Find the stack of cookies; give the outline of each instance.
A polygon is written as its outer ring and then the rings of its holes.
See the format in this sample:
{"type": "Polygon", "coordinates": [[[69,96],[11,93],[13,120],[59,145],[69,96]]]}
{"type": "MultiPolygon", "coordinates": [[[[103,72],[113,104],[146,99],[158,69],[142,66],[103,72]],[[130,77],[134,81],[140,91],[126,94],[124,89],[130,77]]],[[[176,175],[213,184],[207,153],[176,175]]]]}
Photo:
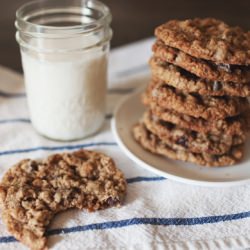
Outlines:
{"type": "Polygon", "coordinates": [[[247,98],[250,94],[250,32],[246,32],[238,27],[231,27],[221,21],[211,18],[180,21],[172,20],[156,28],[155,33],[157,39],[153,46],[153,55],[149,62],[152,72],[152,79],[143,96],[143,103],[147,108],[140,122],[134,126],[133,131],[134,138],[143,147],[153,153],[163,155],[169,158],[192,162],[197,164],[209,166],[223,166],[235,164],[243,158],[244,144],[247,138],[250,110],[247,98]]]}

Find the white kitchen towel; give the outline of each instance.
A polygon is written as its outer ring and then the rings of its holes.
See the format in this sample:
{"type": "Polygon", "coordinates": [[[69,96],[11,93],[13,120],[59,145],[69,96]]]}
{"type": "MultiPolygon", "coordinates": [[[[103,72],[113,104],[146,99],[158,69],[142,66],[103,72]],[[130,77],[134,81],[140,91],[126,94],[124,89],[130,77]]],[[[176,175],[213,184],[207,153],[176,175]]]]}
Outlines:
{"type": "MultiPolygon", "coordinates": [[[[128,183],[128,189],[126,201],[123,207],[109,209],[93,213],[82,211],[72,210],[58,214],[53,221],[48,231],[50,248],[66,250],[101,249],[220,249],[243,249],[250,246],[250,185],[222,188],[209,188],[186,185],[169,180],[144,170],[127,158],[117,145],[110,129],[110,120],[113,110],[121,99],[142,84],[147,84],[150,74],[147,63],[151,53],[150,48],[153,40],[150,39],[117,49],[111,52],[110,63],[110,79],[106,120],[101,132],[94,136],[77,142],[64,143],[47,140],[36,133],[30,123],[26,100],[25,91],[21,74],[0,67],[0,178],[10,166],[23,158],[40,158],[52,153],[72,150],[82,148],[86,148],[103,152],[113,157],[118,167],[125,173],[128,183]]],[[[16,241],[7,231],[4,225],[0,221],[0,249],[26,249],[23,245],[16,241]]]]}

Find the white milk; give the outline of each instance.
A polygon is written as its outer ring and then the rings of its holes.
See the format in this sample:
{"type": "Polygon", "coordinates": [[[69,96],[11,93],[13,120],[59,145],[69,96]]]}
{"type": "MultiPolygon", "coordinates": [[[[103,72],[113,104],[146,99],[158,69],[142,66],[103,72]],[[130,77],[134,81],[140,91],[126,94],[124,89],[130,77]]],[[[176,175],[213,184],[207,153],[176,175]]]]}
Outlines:
{"type": "Polygon", "coordinates": [[[105,102],[107,75],[107,62],[106,53],[100,49],[91,53],[78,52],[69,56],[58,54],[46,56],[38,56],[22,50],[22,62],[24,71],[26,88],[31,119],[33,125],[39,133],[53,139],[62,140],[69,140],[80,139],[97,131],[103,123],[105,111],[105,102]]]}

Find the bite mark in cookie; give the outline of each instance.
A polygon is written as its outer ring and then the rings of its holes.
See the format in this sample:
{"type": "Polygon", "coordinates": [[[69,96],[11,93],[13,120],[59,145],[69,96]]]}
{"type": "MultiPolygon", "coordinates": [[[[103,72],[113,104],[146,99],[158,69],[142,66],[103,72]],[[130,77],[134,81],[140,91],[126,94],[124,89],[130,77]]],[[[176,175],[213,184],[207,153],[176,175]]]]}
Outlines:
{"type": "Polygon", "coordinates": [[[104,154],[91,151],[81,150],[72,153],[68,153],[52,155],[46,160],[40,162],[27,159],[20,162],[11,168],[4,176],[0,185],[0,203],[2,210],[2,218],[10,233],[16,238],[29,247],[34,250],[40,250],[47,249],[46,244],[45,230],[56,213],[72,208],[87,209],[90,211],[94,211],[114,206],[120,206],[124,199],[126,191],[126,181],[121,171],[117,169],[112,159],[104,154]]]}

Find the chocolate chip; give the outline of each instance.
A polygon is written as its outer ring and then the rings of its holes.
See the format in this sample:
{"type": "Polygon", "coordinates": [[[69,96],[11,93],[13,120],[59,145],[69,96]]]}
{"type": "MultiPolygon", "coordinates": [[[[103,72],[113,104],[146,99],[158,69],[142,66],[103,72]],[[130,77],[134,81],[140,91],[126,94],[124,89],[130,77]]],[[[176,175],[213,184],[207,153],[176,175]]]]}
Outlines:
{"type": "Polygon", "coordinates": [[[236,121],[239,120],[240,120],[240,115],[237,116],[227,117],[224,119],[228,122],[227,123],[231,124],[236,121]]]}
{"type": "Polygon", "coordinates": [[[109,197],[106,201],[109,206],[113,206],[117,204],[118,200],[111,197],[109,197]]]}
{"type": "Polygon", "coordinates": [[[163,126],[170,130],[174,128],[176,126],[174,124],[166,121],[160,120],[159,123],[163,126]]]}
{"type": "Polygon", "coordinates": [[[211,157],[213,161],[218,161],[219,157],[219,155],[212,155],[212,157],[211,157]]]}
{"type": "Polygon", "coordinates": [[[37,171],[38,170],[38,166],[36,162],[35,161],[31,161],[30,163],[30,167],[31,167],[33,171],[37,171]]]}
{"type": "Polygon", "coordinates": [[[7,176],[7,180],[10,182],[12,182],[14,179],[14,177],[12,176],[7,176]]]}
{"type": "Polygon", "coordinates": [[[187,138],[183,136],[182,136],[176,140],[176,144],[180,145],[186,148],[187,148],[187,138]]]}
{"type": "Polygon", "coordinates": [[[214,81],[213,84],[213,91],[217,91],[221,90],[222,86],[222,84],[220,82],[216,81],[214,81]]]}
{"type": "Polygon", "coordinates": [[[197,132],[193,131],[191,131],[190,134],[193,139],[195,139],[197,136],[197,132]]]}

